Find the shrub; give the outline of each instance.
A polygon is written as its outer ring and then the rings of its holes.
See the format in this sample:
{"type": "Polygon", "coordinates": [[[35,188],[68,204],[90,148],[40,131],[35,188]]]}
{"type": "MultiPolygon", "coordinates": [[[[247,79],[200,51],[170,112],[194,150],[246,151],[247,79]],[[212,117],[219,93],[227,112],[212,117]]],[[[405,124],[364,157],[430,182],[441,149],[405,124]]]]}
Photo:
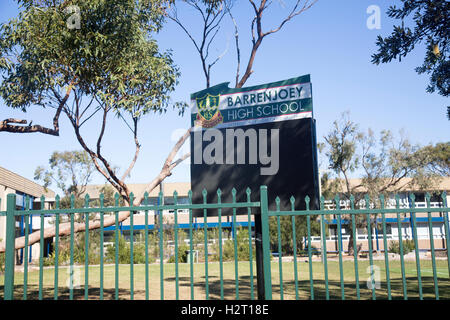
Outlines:
{"type": "MultiPolygon", "coordinates": [[[[179,246],[178,247],[178,262],[185,263],[187,262],[187,256],[189,251],[189,247],[187,244],[183,244],[179,246]]],[[[170,263],[174,263],[175,261],[175,255],[172,255],[168,260],[167,262],[170,263]]]]}
{"type": "MultiPolygon", "coordinates": [[[[248,229],[246,228],[238,227],[236,230],[237,254],[238,261],[249,261],[250,254],[249,247],[248,229]]],[[[223,245],[222,250],[222,261],[233,261],[235,258],[234,240],[226,240],[223,245]]],[[[213,261],[220,261],[219,252],[219,243],[215,243],[214,248],[215,253],[212,257],[213,261]]],[[[252,246],[253,260],[255,260],[256,254],[254,245],[252,246]]]]}
{"type": "MultiPolygon", "coordinates": [[[[95,264],[99,264],[100,260],[100,234],[99,230],[89,231],[88,257],[88,261],[91,265],[95,264]]],[[[85,232],[81,232],[74,235],[73,254],[73,260],[75,264],[85,264],[85,232]]],[[[60,239],[58,262],[61,265],[70,263],[70,236],[65,236],[60,239]]],[[[53,266],[55,263],[55,250],[47,257],[43,261],[44,266],[53,266]]]]}
{"type": "MultiPolygon", "coordinates": [[[[415,245],[413,240],[404,240],[403,242],[402,240],[403,248],[403,254],[405,255],[414,250],[415,250],[415,245]]],[[[389,248],[389,252],[392,253],[400,254],[400,250],[399,241],[394,241],[390,243],[389,248]]]]}
{"type": "Polygon", "coordinates": [[[4,272],[5,256],[5,254],[4,253],[0,253],[0,272],[4,272]]]}
{"type": "MultiPolygon", "coordinates": [[[[0,273],[4,272],[5,258],[5,253],[0,253],[0,273]]],[[[0,239],[0,243],[2,241],[1,237],[0,239]]]]}
{"type": "MultiPolygon", "coordinates": [[[[124,235],[119,234],[118,249],[118,263],[123,264],[131,264],[131,248],[130,243],[122,236],[124,235]]],[[[145,263],[145,242],[139,241],[133,244],[133,263],[140,264],[145,263]]],[[[105,258],[105,262],[115,263],[115,256],[116,246],[109,246],[106,251],[105,258]]],[[[155,261],[154,257],[149,250],[149,256],[148,254],[149,264],[155,261]]],[[[149,244],[149,248],[151,247],[149,244]]]]}

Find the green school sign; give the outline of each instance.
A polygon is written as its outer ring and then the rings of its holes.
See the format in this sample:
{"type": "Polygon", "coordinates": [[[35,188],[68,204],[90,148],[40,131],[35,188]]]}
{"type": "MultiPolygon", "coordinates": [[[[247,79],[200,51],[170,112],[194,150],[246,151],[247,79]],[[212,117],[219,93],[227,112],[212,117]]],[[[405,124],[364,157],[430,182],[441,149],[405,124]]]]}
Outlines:
{"type": "Polygon", "coordinates": [[[191,95],[191,126],[198,128],[224,128],[251,125],[313,117],[312,92],[312,88],[309,75],[299,77],[290,79],[251,87],[241,88],[228,88],[229,83],[223,83],[198,92],[191,95]]]}

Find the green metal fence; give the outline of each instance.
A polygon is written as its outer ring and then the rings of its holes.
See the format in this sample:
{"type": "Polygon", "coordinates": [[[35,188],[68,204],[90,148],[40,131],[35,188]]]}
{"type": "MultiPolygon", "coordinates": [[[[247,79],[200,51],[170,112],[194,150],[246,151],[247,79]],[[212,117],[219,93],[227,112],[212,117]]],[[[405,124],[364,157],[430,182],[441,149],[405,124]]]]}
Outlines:
{"type": "MultiPolygon", "coordinates": [[[[124,265],[119,264],[119,216],[121,212],[130,212],[129,264],[125,266],[128,270],[129,280],[129,299],[135,299],[135,280],[143,275],[144,287],[144,299],[148,299],[159,285],[159,299],[165,299],[167,290],[174,291],[174,299],[197,299],[196,287],[200,285],[204,291],[204,298],[232,299],[255,298],[255,267],[252,228],[248,228],[249,261],[238,261],[238,246],[236,238],[236,210],[247,210],[247,221],[249,227],[254,219],[261,219],[262,233],[263,280],[265,298],[324,299],[363,298],[361,292],[366,289],[360,279],[362,266],[366,266],[370,272],[368,284],[372,299],[383,298],[389,299],[398,298],[408,299],[412,290],[418,294],[418,298],[423,299],[425,289],[428,299],[429,283],[433,288],[432,299],[450,298],[450,264],[448,256],[449,238],[449,225],[446,195],[442,193],[442,208],[432,208],[427,195],[427,208],[417,208],[412,197],[412,207],[400,208],[398,196],[395,208],[385,208],[383,196],[378,199],[378,208],[373,207],[369,198],[365,198],[365,208],[355,209],[356,203],[354,197],[350,198],[349,208],[341,210],[339,197],[335,198],[335,208],[331,210],[325,208],[325,200],[320,199],[320,210],[310,210],[310,198],[305,198],[305,210],[294,210],[295,199],[291,198],[292,210],[281,212],[279,199],[275,200],[276,210],[269,210],[267,187],[261,186],[259,201],[251,201],[251,190],[246,190],[247,202],[236,202],[236,190],[232,190],[232,203],[221,203],[222,192],[217,190],[217,203],[207,203],[207,192],[203,191],[203,204],[192,204],[192,192],[188,193],[188,204],[178,204],[178,193],[173,193],[174,205],[149,205],[149,196],[145,193],[144,202],[139,206],[119,206],[119,195],[115,196],[115,206],[104,207],[104,196],[100,194],[100,204],[96,207],[90,207],[90,198],[86,195],[84,208],[75,208],[73,196],[70,209],[60,209],[60,199],[56,196],[55,209],[49,210],[44,209],[45,198],[41,197],[41,210],[16,210],[14,193],[7,196],[7,211],[0,212],[0,216],[6,216],[6,238],[4,288],[4,300],[18,298],[14,291],[23,290],[22,300],[28,299],[29,271],[28,255],[30,233],[29,220],[32,215],[40,217],[39,241],[40,251],[38,270],[38,299],[44,299],[44,216],[54,216],[53,299],[60,299],[60,233],[70,238],[69,270],[68,299],[75,299],[73,282],[75,235],[80,227],[80,223],[75,223],[76,216],[84,218],[84,229],[99,229],[100,239],[99,279],[92,279],[89,274],[90,268],[89,254],[90,236],[89,231],[84,234],[84,299],[91,299],[94,291],[99,299],[105,299],[106,270],[104,248],[105,217],[114,219],[114,247],[113,280],[114,286],[113,299],[119,299],[121,287],[119,283],[124,265]],[[401,223],[405,214],[411,215],[413,233],[416,277],[411,280],[407,273],[410,268],[403,256],[403,242],[399,241],[399,262],[390,261],[388,250],[383,252],[384,280],[381,287],[376,287],[374,274],[380,267],[374,261],[372,226],[381,215],[382,239],[385,250],[388,246],[388,238],[386,234],[386,215],[394,215],[398,224],[399,239],[403,239],[401,223]],[[165,210],[173,210],[174,252],[174,270],[173,287],[168,287],[165,268],[168,264],[164,257],[164,232],[158,232],[159,266],[159,284],[150,282],[156,265],[149,262],[149,212],[154,212],[159,231],[165,228],[163,214],[157,214],[165,210]],[[367,231],[368,259],[361,259],[356,249],[351,260],[344,256],[341,227],[343,222],[352,225],[353,247],[357,248],[356,217],[365,217],[367,231]],[[424,277],[421,271],[420,244],[417,235],[416,213],[426,212],[430,237],[431,277],[424,277]],[[314,257],[311,224],[319,222],[323,231],[334,217],[337,222],[338,251],[333,253],[322,248],[327,248],[326,232],[320,238],[321,260],[314,257]],[[25,224],[23,272],[23,283],[15,284],[15,221],[18,216],[25,216],[25,224]],[[134,212],[144,212],[145,218],[144,230],[145,260],[143,270],[135,263],[134,212]],[[440,214],[445,230],[445,240],[446,272],[440,272],[443,259],[437,261],[433,238],[433,214],[440,214]],[[180,266],[178,233],[180,229],[178,221],[178,210],[189,210],[189,224],[188,228],[189,242],[188,261],[180,266]],[[223,262],[223,209],[232,210],[232,223],[234,259],[231,264],[223,262]],[[204,259],[203,263],[194,263],[193,233],[194,229],[193,210],[203,211],[203,237],[204,259]],[[292,262],[285,262],[282,248],[280,221],[281,217],[290,217],[292,228],[292,262]],[[213,263],[209,259],[208,219],[211,211],[217,212],[218,248],[218,261],[213,263]],[[304,239],[296,239],[296,221],[301,215],[306,217],[306,233],[304,239]],[[269,219],[276,219],[277,239],[271,239],[269,219]],[[298,254],[301,246],[307,246],[305,264],[300,264],[298,254]],[[218,277],[216,295],[211,297],[211,277],[218,277]],[[398,262],[401,278],[394,281],[392,274],[398,262]],[[200,284],[194,273],[201,268],[204,278],[200,284]],[[188,272],[188,279],[180,279],[180,267],[188,272]],[[242,283],[242,272],[244,264],[248,280],[242,283]],[[185,285],[189,287],[189,294],[181,295],[180,288],[184,290],[185,285]],[[89,216],[100,215],[94,226],[89,216]],[[89,281],[98,281],[98,288],[93,289],[89,281]],[[210,271],[217,266],[218,274],[213,276],[210,271]],[[354,280],[348,278],[350,264],[354,280]],[[331,278],[338,267],[337,280],[331,278]],[[339,285],[337,296],[334,281],[339,285]],[[400,287],[401,293],[393,294],[400,287]],[[225,270],[232,270],[229,276],[225,270]],[[316,276],[320,267],[320,277],[316,276]]],[[[164,194],[159,193],[159,203],[163,203],[164,194]]]]}
{"type": "MultiPolygon", "coordinates": [[[[345,300],[346,292],[356,292],[356,299],[361,299],[361,290],[359,264],[363,263],[358,257],[358,251],[354,250],[353,257],[354,279],[349,286],[345,284],[344,269],[348,269],[348,264],[344,266],[343,257],[342,236],[341,224],[346,216],[347,223],[351,223],[353,236],[353,248],[357,248],[357,242],[355,216],[364,216],[366,221],[368,253],[369,260],[364,263],[370,269],[368,281],[372,299],[377,299],[377,294],[383,293],[384,299],[393,299],[390,266],[393,262],[389,260],[386,230],[386,215],[395,215],[398,228],[400,252],[399,256],[401,272],[401,293],[397,295],[397,298],[408,300],[405,259],[403,254],[402,215],[411,215],[411,222],[412,236],[414,243],[415,267],[416,277],[410,278],[408,282],[420,299],[424,298],[424,285],[422,281],[420,247],[417,232],[416,214],[426,212],[428,228],[432,278],[431,280],[432,290],[431,298],[439,300],[442,293],[445,299],[450,299],[450,262],[448,254],[449,240],[449,229],[448,210],[445,191],[442,195],[442,207],[434,208],[430,207],[430,195],[426,194],[426,208],[416,208],[414,194],[410,194],[411,206],[407,208],[400,208],[398,194],[395,198],[395,208],[385,209],[385,198],[381,195],[378,200],[378,209],[374,206],[369,197],[365,196],[363,203],[366,207],[362,209],[355,209],[355,198],[351,196],[349,209],[344,210],[340,208],[340,197],[335,197],[335,206],[333,210],[326,209],[324,197],[320,198],[320,210],[309,210],[310,199],[306,196],[305,200],[306,210],[298,211],[294,210],[295,198],[291,198],[292,211],[280,211],[279,206],[279,198],[276,199],[277,210],[273,211],[268,209],[266,188],[262,186],[261,195],[262,221],[265,230],[264,245],[264,256],[266,299],[272,299],[273,288],[272,283],[273,275],[270,269],[271,263],[271,247],[268,235],[269,217],[275,217],[277,225],[278,259],[279,276],[278,285],[279,298],[283,299],[284,290],[280,224],[280,217],[290,216],[292,220],[292,239],[295,239],[295,219],[300,216],[307,216],[307,241],[308,254],[310,299],[315,299],[316,282],[314,278],[311,239],[311,228],[310,224],[312,219],[319,219],[321,227],[324,231],[326,220],[331,220],[331,216],[336,216],[338,245],[336,266],[339,270],[339,294],[335,298],[345,300]],[[381,237],[385,248],[383,255],[384,259],[385,282],[377,288],[373,274],[375,266],[374,257],[372,228],[377,216],[381,216],[382,233],[381,237]],[[443,215],[442,220],[445,231],[445,250],[447,274],[439,272],[445,276],[438,277],[437,265],[432,223],[432,213],[443,215]],[[411,284],[413,280],[417,285],[411,284]]],[[[328,255],[327,250],[321,249],[322,258],[320,264],[323,269],[323,299],[330,300],[329,267],[328,255]]],[[[294,269],[295,297],[299,297],[297,276],[299,272],[297,260],[297,251],[294,244],[294,269]]],[[[322,233],[321,240],[321,248],[327,248],[326,236],[322,233]]]]}

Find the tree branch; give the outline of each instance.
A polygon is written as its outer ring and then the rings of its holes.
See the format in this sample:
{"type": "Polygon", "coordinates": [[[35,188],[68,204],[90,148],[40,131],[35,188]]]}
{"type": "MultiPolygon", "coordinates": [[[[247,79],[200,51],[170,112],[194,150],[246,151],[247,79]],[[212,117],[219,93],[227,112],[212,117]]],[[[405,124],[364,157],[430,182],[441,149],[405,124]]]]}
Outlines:
{"type": "Polygon", "coordinates": [[[63,99],[59,99],[59,105],[53,119],[53,128],[49,128],[38,125],[32,125],[32,121],[28,126],[12,125],[12,123],[19,124],[27,124],[29,121],[22,119],[13,119],[15,118],[6,119],[0,122],[0,131],[8,132],[13,133],[34,133],[38,132],[41,133],[55,136],[59,136],[59,119],[61,112],[69,97],[73,86],[73,81],[69,86],[63,99]]]}
{"type": "Polygon", "coordinates": [[[180,138],[171,151],[166,159],[164,164],[158,176],[151,181],[140,196],[135,198],[140,199],[138,203],[140,203],[144,200],[144,196],[145,192],[150,192],[160,184],[164,179],[172,174],[171,170],[172,171],[177,165],[190,156],[190,153],[186,154],[176,161],[174,162],[173,160],[178,152],[185,142],[190,136],[192,128],[189,128],[184,135],[180,138]]]}
{"type": "Polygon", "coordinates": [[[252,68],[255,60],[256,53],[261,44],[263,40],[266,36],[278,32],[289,21],[296,16],[302,13],[312,7],[318,0],[313,0],[312,4],[309,0],[307,0],[301,9],[297,10],[298,7],[302,0],[297,0],[296,4],[288,16],[282,21],[278,27],[267,32],[263,32],[262,27],[262,19],[264,10],[268,8],[270,3],[268,5],[266,0],[261,0],[259,7],[258,7],[253,0],[248,0],[252,6],[255,13],[255,17],[252,22],[251,26],[252,40],[252,48],[245,72],[240,81],[237,83],[236,88],[242,88],[246,82],[253,72],[252,68]],[[255,23],[256,25],[256,37],[255,34],[255,23]]]}
{"type": "Polygon", "coordinates": [[[137,160],[140,150],[141,145],[139,143],[137,136],[137,128],[138,120],[137,118],[133,118],[134,126],[134,140],[136,148],[134,157],[128,168],[123,175],[121,179],[123,181],[125,181],[126,177],[129,175],[135,164],[137,160]]]}

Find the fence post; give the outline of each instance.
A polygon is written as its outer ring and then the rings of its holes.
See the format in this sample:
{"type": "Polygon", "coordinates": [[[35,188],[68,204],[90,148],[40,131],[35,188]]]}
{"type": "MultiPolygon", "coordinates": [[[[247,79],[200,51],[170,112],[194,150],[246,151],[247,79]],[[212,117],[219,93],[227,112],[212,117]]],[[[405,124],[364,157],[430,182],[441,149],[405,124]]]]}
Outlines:
{"type": "Polygon", "coordinates": [[[16,203],[16,194],[7,194],[7,204],[6,227],[6,232],[5,263],[5,268],[4,291],[4,300],[13,300],[14,282],[15,253],[15,219],[14,215],[16,203]]]}
{"type": "Polygon", "coordinates": [[[268,199],[267,186],[260,186],[260,193],[261,217],[262,240],[263,254],[263,264],[264,276],[265,300],[271,300],[272,298],[271,267],[270,241],[269,232],[269,226],[268,199]]]}

